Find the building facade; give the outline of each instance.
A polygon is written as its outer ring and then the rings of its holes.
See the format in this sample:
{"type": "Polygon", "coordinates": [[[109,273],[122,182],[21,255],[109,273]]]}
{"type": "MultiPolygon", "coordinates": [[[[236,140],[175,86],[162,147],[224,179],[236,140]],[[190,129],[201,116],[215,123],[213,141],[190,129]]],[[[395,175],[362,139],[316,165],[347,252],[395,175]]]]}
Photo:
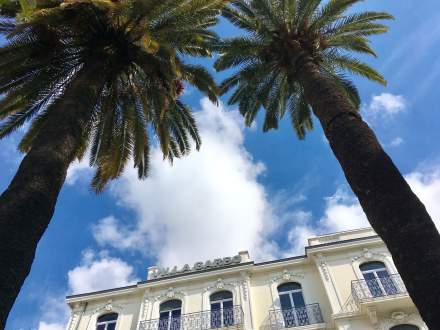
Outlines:
{"type": "Polygon", "coordinates": [[[131,286],[66,297],[71,311],[71,316],[67,330],[201,330],[227,328],[242,330],[281,330],[287,328],[294,330],[318,329],[359,330],[367,329],[394,330],[428,330],[414,306],[383,242],[371,229],[360,229],[310,238],[304,255],[290,258],[258,263],[251,260],[247,252],[241,252],[236,256],[202,262],[169,269],[149,268],[147,280],[131,286]]]}

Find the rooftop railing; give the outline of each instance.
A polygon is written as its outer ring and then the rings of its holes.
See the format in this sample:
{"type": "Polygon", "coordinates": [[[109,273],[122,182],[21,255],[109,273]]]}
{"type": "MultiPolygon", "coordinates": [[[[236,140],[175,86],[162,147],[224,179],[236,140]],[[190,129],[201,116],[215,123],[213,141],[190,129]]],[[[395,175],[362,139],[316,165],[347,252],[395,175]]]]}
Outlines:
{"type": "Polygon", "coordinates": [[[351,286],[353,298],[359,303],[365,302],[382,298],[403,295],[407,295],[407,290],[399,274],[394,274],[389,276],[372,279],[368,279],[358,280],[353,281],[351,286]]]}
{"type": "Polygon", "coordinates": [[[288,309],[271,310],[269,313],[269,318],[270,328],[274,330],[286,328],[291,328],[308,325],[324,323],[324,322],[320,307],[318,303],[314,303],[316,304],[311,304],[300,307],[288,309]]]}
{"type": "Polygon", "coordinates": [[[180,330],[213,329],[232,327],[239,327],[243,325],[243,312],[241,306],[236,306],[229,308],[221,309],[184,314],[174,317],[141,321],[140,324],[139,330],[180,330]]]}

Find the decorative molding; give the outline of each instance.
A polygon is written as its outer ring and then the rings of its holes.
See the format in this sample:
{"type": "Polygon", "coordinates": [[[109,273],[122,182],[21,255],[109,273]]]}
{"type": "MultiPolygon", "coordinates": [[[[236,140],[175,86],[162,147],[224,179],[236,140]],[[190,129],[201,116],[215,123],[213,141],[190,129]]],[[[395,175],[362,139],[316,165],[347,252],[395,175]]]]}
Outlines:
{"type": "Polygon", "coordinates": [[[149,290],[146,290],[143,296],[142,301],[142,308],[140,318],[140,320],[146,320],[147,318],[147,316],[148,310],[151,304],[152,297],[149,290]]]}
{"type": "Polygon", "coordinates": [[[94,314],[104,310],[107,312],[117,311],[119,312],[123,310],[123,305],[113,303],[112,300],[108,300],[107,303],[100,306],[94,309],[93,312],[94,314]]]}
{"type": "Polygon", "coordinates": [[[375,259],[384,260],[388,255],[384,253],[380,253],[373,251],[369,250],[368,248],[364,248],[361,254],[352,258],[352,263],[361,259],[370,260],[375,259]]]}
{"type": "Polygon", "coordinates": [[[391,313],[389,317],[381,321],[378,325],[378,329],[383,330],[388,330],[397,325],[405,324],[409,324],[414,325],[420,328],[420,330],[428,330],[428,328],[418,314],[414,313],[408,314],[403,311],[395,311],[391,313]]]}
{"type": "Polygon", "coordinates": [[[248,299],[248,285],[247,280],[243,280],[242,283],[242,287],[243,297],[244,301],[247,301],[248,299]]]}
{"type": "Polygon", "coordinates": [[[378,320],[377,311],[375,306],[372,306],[367,308],[367,314],[372,325],[374,329],[377,329],[378,327],[378,320]]]}
{"type": "Polygon", "coordinates": [[[163,300],[165,298],[173,299],[176,298],[182,299],[186,294],[182,291],[178,291],[173,287],[169,287],[167,291],[166,292],[156,296],[153,298],[157,301],[163,300]]]}
{"type": "Polygon", "coordinates": [[[284,269],[282,273],[279,273],[275,275],[275,276],[271,278],[271,283],[277,283],[283,281],[289,281],[294,280],[298,278],[303,279],[304,277],[304,275],[303,274],[295,273],[291,272],[286,269],[284,269]]]}
{"type": "Polygon", "coordinates": [[[71,314],[68,326],[67,325],[67,330],[73,330],[77,328],[77,323],[79,322],[80,318],[81,312],[77,311],[72,311],[71,314]]]}
{"type": "Polygon", "coordinates": [[[327,263],[326,262],[325,257],[322,253],[318,253],[320,254],[317,254],[317,259],[319,267],[326,281],[330,281],[330,277],[327,263]]]}
{"type": "Polygon", "coordinates": [[[204,291],[207,292],[212,291],[212,289],[222,289],[226,288],[235,289],[239,284],[239,282],[235,281],[224,282],[222,278],[218,278],[213,284],[206,287],[205,287],[204,291]]]}

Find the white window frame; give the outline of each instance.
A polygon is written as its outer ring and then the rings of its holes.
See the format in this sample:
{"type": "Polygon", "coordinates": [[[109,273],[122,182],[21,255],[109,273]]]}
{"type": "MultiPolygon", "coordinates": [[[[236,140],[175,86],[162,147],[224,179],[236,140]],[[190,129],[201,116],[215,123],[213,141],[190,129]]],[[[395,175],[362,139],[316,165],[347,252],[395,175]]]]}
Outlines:
{"type": "MultiPolygon", "coordinates": [[[[115,324],[115,330],[116,328],[116,324],[119,317],[119,315],[116,316],[118,317],[114,320],[97,322],[96,324],[96,328],[101,325],[105,325],[105,326],[104,330],[107,330],[108,329],[108,325],[115,324]]],[[[106,315],[107,314],[104,314],[99,317],[106,315]]]]}
{"type": "MultiPolygon", "coordinates": [[[[224,307],[223,303],[226,302],[232,302],[232,308],[234,308],[234,304],[233,297],[234,297],[233,292],[232,292],[228,290],[223,290],[218,292],[226,291],[231,293],[232,297],[230,298],[215,300],[211,300],[210,298],[210,303],[211,311],[212,313],[212,304],[215,303],[220,303],[220,309],[221,327],[218,328],[222,328],[225,326],[224,323],[224,316],[223,318],[224,312],[224,307]]],[[[213,294],[215,294],[214,292],[213,294]]],[[[235,323],[235,320],[234,321],[235,323]]]]}
{"type": "MultiPolygon", "coordinates": [[[[304,301],[304,306],[302,307],[306,308],[306,303],[305,301],[302,286],[300,289],[296,289],[287,291],[278,292],[278,294],[280,298],[280,303],[281,311],[283,311],[283,309],[281,305],[281,296],[284,295],[289,295],[289,297],[291,304],[291,309],[295,309],[294,310],[298,307],[296,307],[293,299],[293,294],[296,293],[301,292],[302,297],[304,301]]],[[[296,311],[293,313],[295,320],[295,324],[299,324],[299,322],[296,311]]],[[[284,284],[293,283],[295,282],[286,282],[288,283],[284,283],[284,284]]],[[[283,322],[285,322],[284,317],[283,318],[283,322]]]]}
{"type": "MultiPolygon", "coordinates": [[[[159,306],[159,323],[161,319],[161,317],[160,315],[163,313],[168,313],[168,318],[167,316],[168,321],[167,326],[167,330],[171,330],[171,326],[172,322],[171,323],[172,316],[172,312],[175,311],[180,310],[180,314],[181,313],[179,317],[181,318],[182,316],[182,304],[180,308],[169,309],[162,311],[160,311],[160,304],[159,306]]],[[[180,329],[180,326],[179,327],[180,329]]]]}
{"type": "MultiPolygon", "coordinates": [[[[371,281],[371,279],[369,279],[365,278],[364,274],[369,274],[373,273],[375,280],[377,283],[381,291],[383,296],[387,296],[387,292],[383,286],[381,279],[378,275],[377,272],[382,271],[386,271],[388,275],[389,278],[391,275],[386,266],[383,262],[379,261],[379,262],[383,264],[383,267],[365,271],[361,270],[362,275],[365,281],[371,281]]],[[[359,266],[361,266],[367,263],[364,263],[359,266]]],[[[391,277],[390,280],[392,281],[391,277]]]]}

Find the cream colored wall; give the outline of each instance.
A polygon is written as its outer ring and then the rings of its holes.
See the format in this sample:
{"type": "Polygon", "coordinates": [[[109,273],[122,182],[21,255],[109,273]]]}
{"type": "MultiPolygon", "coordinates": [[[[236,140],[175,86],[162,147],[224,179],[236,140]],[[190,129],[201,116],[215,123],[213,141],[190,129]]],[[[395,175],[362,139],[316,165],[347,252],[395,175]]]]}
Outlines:
{"type": "MultiPolygon", "coordinates": [[[[350,299],[351,293],[351,283],[355,280],[364,279],[359,268],[362,263],[372,261],[379,261],[384,262],[390,274],[397,273],[391,257],[389,253],[383,245],[375,244],[367,247],[365,246],[336,250],[332,252],[325,253],[325,260],[329,275],[332,281],[332,284],[335,289],[338,302],[333,305],[341,308],[350,299]]],[[[338,313],[342,310],[334,309],[332,313],[338,313]]]]}
{"type": "Polygon", "coordinates": [[[118,330],[136,330],[138,321],[139,307],[142,299],[141,295],[137,294],[135,295],[131,295],[116,297],[109,302],[109,298],[101,300],[89,301],[86,307],[82,312],[78,324],[71,324],[71,329],[86,330],[95,330],[98,317],[109,312],[114,312],[118,313],[118,318],[116,328],[118,330]],[[111,310],[107,310],[106,307],[111,305],[111,310]]]}
{"type": "Polygon", "coordinates": [[[325,290],[320,280],[319,275],[314,265],[306,264],[292,266],[275,268],[268,271],[254,273],[251,279],[251,296],[253,323],[254,329],[258,329],[263,330],[268,328],[269,324],[269,311],[273,309],[280,309],[280,305],[277,288],[281,284],[289,282],[297,282],[302,286],[305,303],[310,304],[319,303],[325,321],[330,320],[331,310],[329,302],[325,293],[325,290]]]}

